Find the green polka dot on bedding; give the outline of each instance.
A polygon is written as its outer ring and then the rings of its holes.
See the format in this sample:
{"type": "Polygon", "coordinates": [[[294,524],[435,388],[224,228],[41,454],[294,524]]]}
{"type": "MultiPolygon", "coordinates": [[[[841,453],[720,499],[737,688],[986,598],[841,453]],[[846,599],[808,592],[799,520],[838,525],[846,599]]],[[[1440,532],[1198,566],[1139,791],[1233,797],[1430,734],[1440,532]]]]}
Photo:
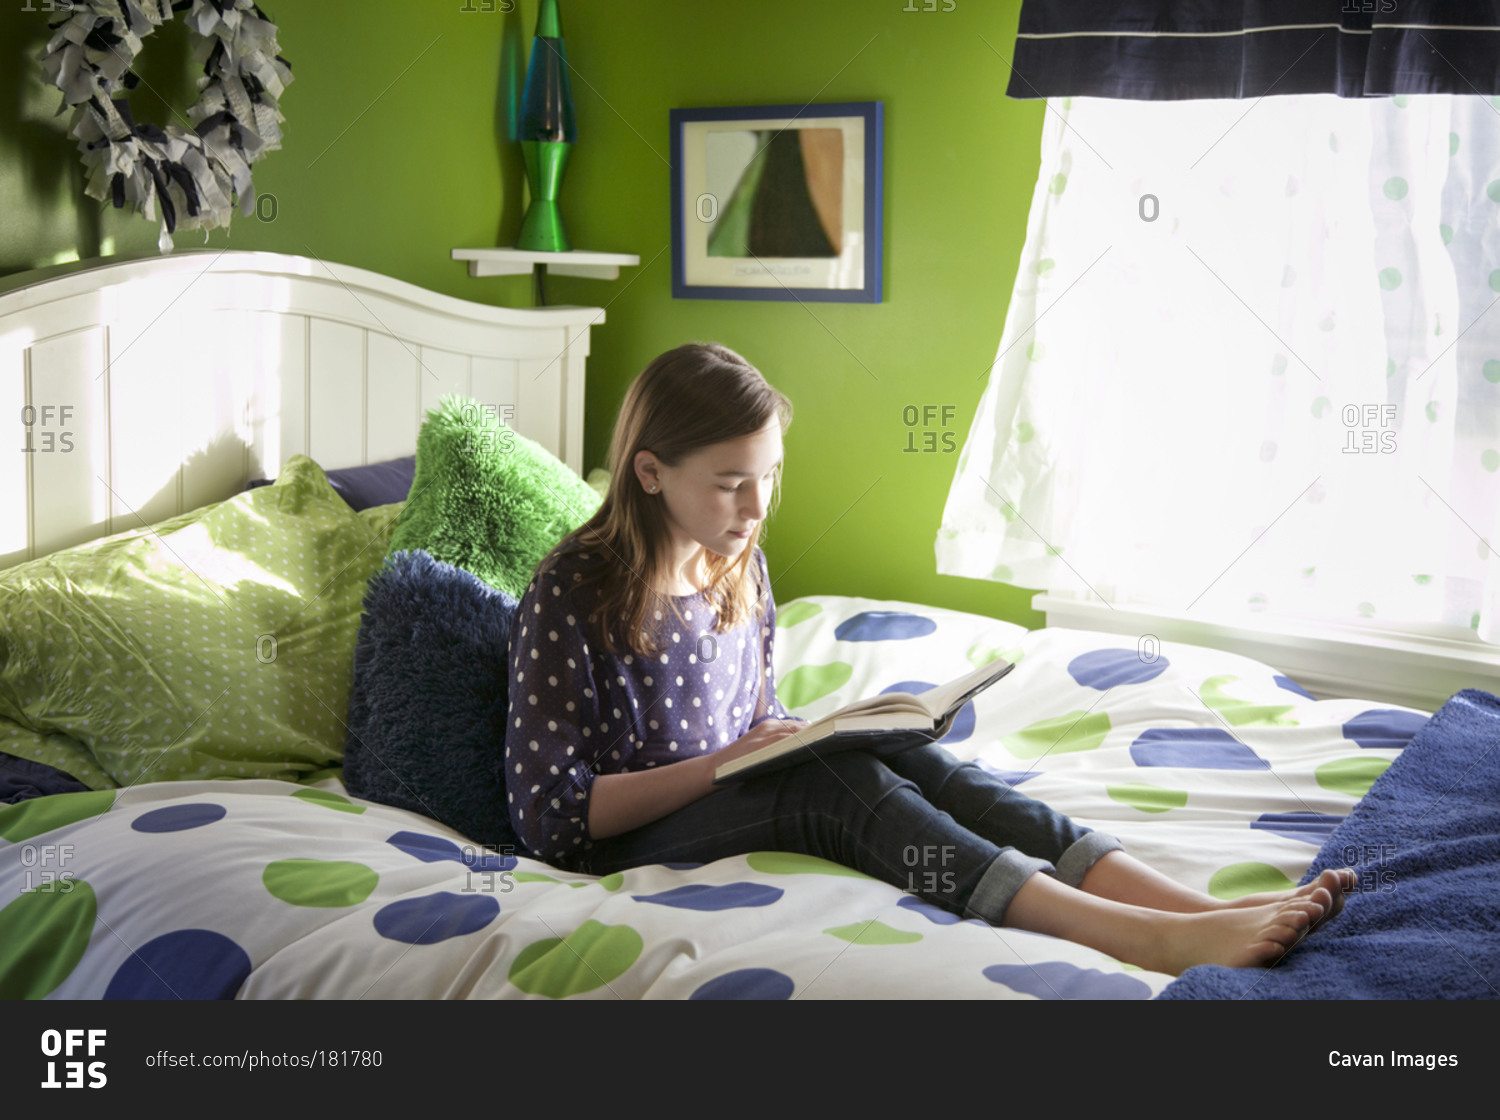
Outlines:
{"type": "Polygon", "coordinates": [[[353,512],[312,459],[298,455],[287,462],[276,483],[144,528],[101,539],[0,572],[0,718],[16,728],[0,749],[68,772],[93,788],[189,778],[305,778],[340,761],[364,585],[384,560],[399,504],[353,512]]]}

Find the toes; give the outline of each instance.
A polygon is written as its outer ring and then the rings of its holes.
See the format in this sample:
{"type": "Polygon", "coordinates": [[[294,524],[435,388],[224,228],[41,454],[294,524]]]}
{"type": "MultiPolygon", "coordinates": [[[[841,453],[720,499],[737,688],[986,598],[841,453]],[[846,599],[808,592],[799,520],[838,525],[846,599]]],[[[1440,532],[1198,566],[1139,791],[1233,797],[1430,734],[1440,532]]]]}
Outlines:
{"type": "Polygon", "coordinates": [[[1282,909],[1277,916],[1277,921],[1282,924],[1289,924],[1294,928],[1304,931],[1312,929],[1323,919],[1329,907],[1316,896],[1320,893],[1326,898],[1326,893],[1321,888],[1311,897],[1300,900],[1282,909]]]}
{"type": "Polygon", "coordinates": [[[1303,898],[1281,908],[1273,914],[1262,936],[1275,941],[1288,952],[1314,931],[1330,912],[1322,899],[1327,899],[1327,891],[1319,887],[1312,897],[1303,898]]]}
{"type": "Polygon", "coordinates": [[[1358,881],[1357,873],[1350,868],[1327,869],[1319,876],[1319,882],[1336,896],[1341,893],[1349,893],[1356,888],[1358,881]]]}
{"type": "Polygon", "coordinates": [[[1287,907],[1276,914],[1272,923],[1272,928],[1300,931],[1310,928],[1317,916],[1314,911],[1310,910],[1302,905],[1287,907]]]}
{"type": "Polygon", "coordinates": [[[1274,939],[1268,938],[1251,946],[1249,950],[1253,962],[1264,967],[1271,967],[1279,963],[1286,955],[1291,946],[1274,939]]]}
{"type": "Polygon", "coordinates": [[[1275,925],[1264,931],[1262,944],[1272,944],[1276,946],[1278,958],[1289,952],[1294,948],[1306,937],[1307,933],[1306,929],[1297,929],[1287,925],[1275,925]]]}
{"type": "Polygon", "coordinates": [[[1290,950],[1310,933],[1317,920],[1315,916],[1301,909],[1292,909],[1282,912],[1264,932],[1265,937],[1278,943],[1286,950],[1290,950]]]}
{"type": "Polygon", "coordinates": [[[1252,934],[1257,940],[1247,948],[1252,958],[1263,966],[1272,967],[1310,935],[1317,926],[1334,912],[1336,898],[1321,876],[1305,889],[1306,893],[1277,905],[1269,905],[1264,908],[1263,924],[1258,933],[1252,934]]]}
{"type": "Polygon", "coordinates": [[[1358,876],[1351,868],[1341,868],[1324,870],[1318,878],[1304,888],[1308,893],[1308,897],[1317,898],[1325,904],[1324,920],[1337,916],[1342,910],[1347,900],[1347,896],[1357,888],[1358,876]],[[1327,892],[1328,896],[1327,900],[1319,898],[1322,892],[1327,892]]]}

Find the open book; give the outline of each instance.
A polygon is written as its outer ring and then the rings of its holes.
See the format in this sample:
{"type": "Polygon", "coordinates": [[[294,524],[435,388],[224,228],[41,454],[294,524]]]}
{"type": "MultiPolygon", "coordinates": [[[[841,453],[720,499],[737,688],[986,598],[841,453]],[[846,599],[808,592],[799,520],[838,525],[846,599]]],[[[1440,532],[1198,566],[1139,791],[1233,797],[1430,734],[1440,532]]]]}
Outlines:
{"type": "Polygon", "coordinates": [[[940,739],[949,732],[958,713],[968,701],[1013,669],[1014,664],[1001,658],[991,662],[969,674],[918,695],[904,692],[887,693],[856,701],[768,745],[720,765],[715,772],[714,784],[726,784],[848,749],[867,749],[884,756],[940,739]]]}

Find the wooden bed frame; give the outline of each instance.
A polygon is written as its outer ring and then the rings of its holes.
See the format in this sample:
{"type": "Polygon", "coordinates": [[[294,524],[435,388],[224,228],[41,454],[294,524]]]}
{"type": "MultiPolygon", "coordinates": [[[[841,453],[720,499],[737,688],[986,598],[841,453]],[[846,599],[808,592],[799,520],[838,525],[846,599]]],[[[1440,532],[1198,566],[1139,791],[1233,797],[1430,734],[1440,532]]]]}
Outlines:
{"type": "Polygon", "coordinates": [[[47,278],[12,277],[0,299],[0,413],[10,434],[0,462],[0,569],[102,536],[147,525],[235,494],[254,477],[274,477],[288,457],[304,453],[331,470],[411,455],[424,412],[452,392],[498,408],[509,424],[582,473],[585,366],[592,327],[605,321],[602,308],[510,309],[461,300],[354,267],[281,254],[208,250],[143,260],[107,262],[47,278]]]}

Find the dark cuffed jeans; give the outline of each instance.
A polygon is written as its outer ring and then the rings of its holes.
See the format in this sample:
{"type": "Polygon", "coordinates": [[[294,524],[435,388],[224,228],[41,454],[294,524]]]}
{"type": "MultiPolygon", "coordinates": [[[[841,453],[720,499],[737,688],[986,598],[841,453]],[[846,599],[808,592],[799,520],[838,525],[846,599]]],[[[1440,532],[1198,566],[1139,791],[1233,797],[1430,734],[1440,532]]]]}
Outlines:
{"type": "Polygon", "coordinates": [[[796,852],[837,862],[899,887],[953,913],[1000,925],[1013,894],[1037,871],[1047,872],[1068,885],[1077,886],[1098,857],[1122,847],[1116,838],[1081,827],[974,764],[959,762],[939,745],[929,743],[882,759],[864,750],[848,751],[723,788],[653,823],[614,837],[589,841],[564,866],[595,876],[661,862],[706,862],[762,850],[796,852]]]}

